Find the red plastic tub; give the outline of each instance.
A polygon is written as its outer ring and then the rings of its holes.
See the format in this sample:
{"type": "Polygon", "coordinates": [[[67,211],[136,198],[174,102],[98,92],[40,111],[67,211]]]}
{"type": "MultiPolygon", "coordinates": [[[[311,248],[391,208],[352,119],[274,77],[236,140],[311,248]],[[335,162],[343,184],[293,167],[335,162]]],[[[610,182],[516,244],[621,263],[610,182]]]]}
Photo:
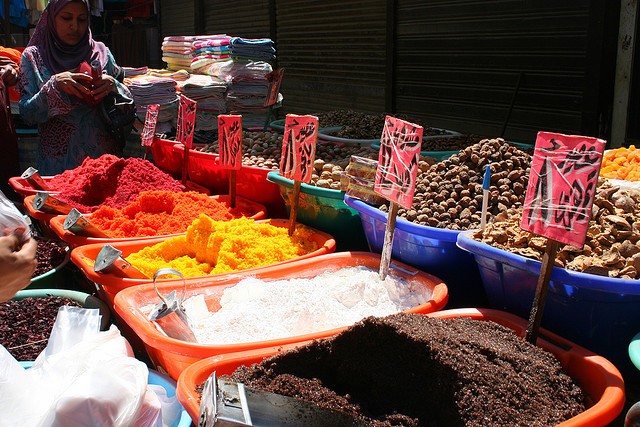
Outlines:
{"type": "MultiPolygon", "coordinates": [[[[27,180],[21,177],[11,177],[8,181],[10,186],[14,189],[15,192],[24,197],[35,194],[42,190],[35,189],[27,180]]],[[[50,184],[50,181],[54,178],[51,176],[44,176],[42,178],[46,184],[50,184]]],[[[54,195],[60,192],[53,189],[47,190],[49,194],[54,195]]]]}
{"type": "Polygon", "coordinates": [[[184,146],[177,141],[164,139],[155,137],[152,143],[151,150],[154,164],[159,168],[175,177],[180,178],[182,173],[183,156],[184,152],[184,146]]]}
{"type": "MultiPolygon", "coordinates": [[[[114,274],[95,272],[94,267],[96,257],[105,244],[97,243],[75,247],[71,253],[71,260],[84,274],[89,280],[97,284],[100,292],[112,304],[117,293],[126,288],[141,284],[148,283],[153,279],[126,278],[120,277],[114,274]]],[[[295,260],[309,258],[335,251],[335,241],[333,237],[326,233],[314,229],[311,238],[317,245],[318,249],[304,256],[281,262],[273,265],[285,264],[295,260]]],[[[112,246],[122,252],[121,256],[125,258],[131,254],[140,251],[145,247],[152,246],[165,240],[170,237],[157,237],[149,239],[114,242],[112,246]]],[[[265,219],[258,222],[266,222],[279,227],[288,228],[290,221],[281,219],[265,219]]],[[[253,271],[266,267],[244,270],[253,271]]],[[[189,278],[185,280],[191,281],[199,278],[189,278]]],[[[216,277],[221,275],[203,276],[206,277],[216,277]]]]}
{"type": "MultiPolygon", "coordinates": [[[[63,226],[67,215],[58,215],[50,219],[49,224],[52,231],[61,239],[68,243],[73,247],[89,244],[100,243],[111,243],[119,241],[136,241],[152,239],[160,237],[169,237],[177,235],[182,233],[160,236],[156,235],[152,236],[111,238],[103,237],[88,237],[78,235],[69,230],[65,230],[63,226]]],[[[251,213],[250,218],[257,220],[265,219],[267,215],[266,212],[266,207],[258,203],[240,197],[236,197],[236,206],[245,210],[251,213]]],[[[228,202],[230,198],[226,195],[216,195],[210,197],[222,202],[228,202]]],[[[86,218],[91,220],[91,214],[85,214],[86,218]]]]}
{"type": "MultiPolygon", "coordinates": [[[[115,296],[115,310],[119,315],[144,343],[151,360],[159,370],[168,372],[173,378],[177,378],[183,370],[195,362],[208,357],[228,353],[300,342],[334,335],[345,328],[337,328],[314,333],[271,340],[232,344],[197,344],[170,338],[158,330],[147,318],[140,308],[160,302],[152,283],[123,290],[115,296]]],[[[185,298],[203,293],[209,310],[218,310],[220,298],[225,288],[232,286],[245,277],[250,276],[265,280],[283,280],[295,278],[311,278],[327,271],[334,271],[345,267],[364,266],[377,270],[380,264],[380,255],[367,252],[338,252],[295,261],[285,264],[275,265],[251,272],[247,271],[215,277],[187,281],[185,298]]],[[[447,287],[440,279],[401,263],[393,262],[388,274],[428,288],[432,291],[428,302],[405,311],[415,313],[428,313],[442,309],[446,304],[448,296],[447,287]]],[[[174,290],[183,291],[183,281],[174,280],[162,282],[157,288],[164,296],[174,290]]]]}
{"type": "MultiPolygon", "coordinates": [[[[625,401],[624,384],[620,372],[607,360],[575,344],[541,328],[537,345],[554,354],[568,374],[582,387],[592,404],[586,411],[560,424],[561,427],[581,427],[586,426],[599,427],[607,425],[621,413],[625,401]]],[[[265,358],[293,347],[289,345],[221,355],[204,359],[185,368],[178,379],[177,396],[196,424],[198,420],[200,400],[196,387],[202,384],[214,370],[219,375],[232,373],[237,367],[261,362],[265,358]]],[[[524,337],[526,333],[527,321],[514,315],[499,310],[466,308],[435,312],[426,315],[434,317],[445,318],[467,317],[479,320],[493,321],[514,330],[517,334],[524,337]]]]}

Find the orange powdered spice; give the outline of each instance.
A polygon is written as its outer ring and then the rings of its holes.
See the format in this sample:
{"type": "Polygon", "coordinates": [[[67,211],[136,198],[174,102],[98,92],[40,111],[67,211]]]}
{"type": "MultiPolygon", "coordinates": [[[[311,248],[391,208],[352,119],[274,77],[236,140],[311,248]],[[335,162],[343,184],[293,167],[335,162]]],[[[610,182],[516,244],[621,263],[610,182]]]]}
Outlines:
{"type": "Polygon", "coordinates": [[[184,277],[193,277],[237,271],[277,263],[307,254],[316,250],[318,245],[311,239],[313,230],[299,223],[293,235],[289,237],[287,228],[275,226],[268,223],[257,222],[248,218],[240,218],[227,221],[216,221],[205,215],[201,215],[188,227],[186,235],[170,238],[161,243],[147,247],[125,258],[138,270],[149,277],[153,277],[157,270],[169,267],[179,271],[184,277]]]}
{"type": "Polygon", "coordinates": [[[239,207],[231,209],[228,203],[219,201],[204,194],[192,191],[186,192],[179,192],[160,190],[143,191],[132,203],[121,209],[117,209],[107,206],[102,206],[91,215],[90,220],[92,224],[99,228],[110,237],[116,238],[127,237],[136,237],[184,233],[187,228],[200,213],[205,214],[215,220],[225,221],[235,218],[254,215],[255,213],[239,207]]]}

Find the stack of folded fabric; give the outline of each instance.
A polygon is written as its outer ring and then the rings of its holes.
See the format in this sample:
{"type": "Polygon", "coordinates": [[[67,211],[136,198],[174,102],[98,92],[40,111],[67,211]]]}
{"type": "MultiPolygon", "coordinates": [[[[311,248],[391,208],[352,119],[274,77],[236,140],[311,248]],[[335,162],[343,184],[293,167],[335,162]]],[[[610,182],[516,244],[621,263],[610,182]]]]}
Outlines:
{"type": "Polygon", "coordinates": [[[174,125],[176,120],[178,105],[177,84],[175,80],[169,77],[162,77],[148,74],[126,78],[125,82],[132,94],[136,105],[137,114],[139,119],[144,122],[146,115],[147,106],[151,104],[159,104],[160,106],[156,128],[157,132],[169,132],[174,125]]]}
{"type": "Polygon", "coordinates": [[[195,130],[208,130],[217,129],[217,115],[226,112],[226,108],[225,93],[227,89],[227,84],[223,81],[217,78],[210,76],[193,74],[185,81],[178,84],[182,94],[197,102],[195,130]]]}
{"type": "Polygon", "coordinates": [[[167,63],[167,68],[174,71],[184,69],[190,69],[191,62],[193,58],[192,44],[195,39],[195,36],[168,36],[163,39],[163,42],[161,47],[162,53],[162,60],[167,63]]]}
{"type": "Polygon", "coordinates": [[[237,37],[232,37],[229,43],[231,56],[235,58],[246,58],[258,60],[271,61],[275,60],[276,56],[276,52],[273,41],[268,38],[252,39],[237,37]]]}
{"type": "Polygon", "coordinates": [[[192,72],[200,74],[208,74],[206,71],[208,66],[215,63],[226,62],[230,60],[230,50],[229,45],[231,37],[224,34],[219,35],[197,36],[192,43],[192,49],[193,57],[190,65],[192,72]]]}

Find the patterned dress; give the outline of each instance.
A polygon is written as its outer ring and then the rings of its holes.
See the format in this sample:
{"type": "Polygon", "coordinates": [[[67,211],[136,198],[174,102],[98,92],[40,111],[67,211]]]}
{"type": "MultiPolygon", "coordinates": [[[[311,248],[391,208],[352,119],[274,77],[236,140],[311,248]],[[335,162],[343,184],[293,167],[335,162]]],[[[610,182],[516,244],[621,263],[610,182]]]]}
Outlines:
{"type": "MultiPolygon", "coordinates": [[[[45,65],[38,49],[32,45],[24,50],[21,60],[19,79],[20,95],[19,109],[22,120],[38,125],[40,142],[37,154],[37,168],[40,175],[45,176],[56,175],[66,170],[78,167],[86,157],[96,158],[106,153],[122,155],[122,149],[108,132],[101,116],[99,106],[93,106],[78,98],[57,89],[52,73],[45,65]]],[[[105,72],[115,77],[120,70],[109,51],[105,72]]],[[[123,83],[116,82],[119,92],[131,98],[131,93],[123,83]]]]}

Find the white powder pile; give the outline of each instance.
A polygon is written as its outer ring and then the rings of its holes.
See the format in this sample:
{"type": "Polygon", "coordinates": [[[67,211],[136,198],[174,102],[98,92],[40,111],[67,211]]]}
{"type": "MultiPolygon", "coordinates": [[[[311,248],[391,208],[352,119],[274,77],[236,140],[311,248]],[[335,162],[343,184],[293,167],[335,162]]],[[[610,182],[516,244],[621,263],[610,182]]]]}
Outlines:
{"type": "Polygon", "coordinates": [[[202,344],[230,344],[261,341],[305,334],[351,325],[368,316],[385,316],[426,303],[431,297],[431,289],[420,283],[411,283],[388,275],[382,282],[378,272],[365,267],[348,267],[336,271],[324,273],[310,279],[296,279],[272,281],[264,281],[253,278],[244,279],[234,286],[226,289],[220,301],[221,307],[217,312],[208,312],[202,294],[185,300],[183,304],[198,342],[202,344]]]}

